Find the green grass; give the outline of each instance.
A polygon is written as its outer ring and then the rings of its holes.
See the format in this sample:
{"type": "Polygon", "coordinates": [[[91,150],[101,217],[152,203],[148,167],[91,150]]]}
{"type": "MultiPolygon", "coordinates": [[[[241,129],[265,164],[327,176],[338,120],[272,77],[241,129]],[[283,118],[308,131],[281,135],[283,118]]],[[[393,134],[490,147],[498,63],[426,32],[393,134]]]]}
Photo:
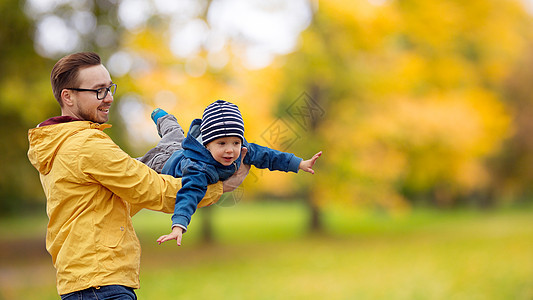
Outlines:
{"type": "MultiPolygon", "coordinates": [[[[200,237],[202,215],[196,216],[184,237],[181,248],[170,241],[159,246],[154,242],[159,235],[167,233],[170,223],[169,216],[145,210],[133,218],[143,249],[141,265],[141,289],[137,291],[139,299],[533,299],[533,210],[488,212],[416,210],[409,214],[392,218],[377,214],[371,215],[349,211],[330,210],[325,213],[326,233],[308,234],[306,230],[307,215],[303,206],[298,203],[241,203],[234,207],[210,207],[216,230],[216,243],[212,245],[202,244],[200,237]]],[[[11,299],[56,299],[54,281],[40,278],[52,264],[48,258],[38,263],[24,264],[19,268],[0,268],[0,298],[11,299]],[[10,272],[15,278],[7,282],[4,275],[10,272]]],[[[41,231],[25,229],[30,232],[41,231]]]]}

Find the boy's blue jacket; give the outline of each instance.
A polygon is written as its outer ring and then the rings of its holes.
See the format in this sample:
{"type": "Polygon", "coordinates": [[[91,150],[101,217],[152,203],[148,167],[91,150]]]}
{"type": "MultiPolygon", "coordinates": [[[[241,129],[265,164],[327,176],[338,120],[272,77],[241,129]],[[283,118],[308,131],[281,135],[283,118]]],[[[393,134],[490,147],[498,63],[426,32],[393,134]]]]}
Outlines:
{"type": "MultiPolygon", "coordinates": [[[[177,193],[175,210],[172,219],[173,225],[181,225],[186,228],[190,222],[191,217],[194,213],[198,204],[204,196],[207,189],[207,185],[228,179],[240,166],[241,160],[240,156],[231,166],[225,166],[216,161],[208,150],[201,142],[200,131],[201,119],[195,119],[191,124],[189,131],[182,144],[183,150],[175,151],[162,168],[162,174],[167,174],[176,177],[182,177],[182,187],[177,193]]],[[[244,159],[244,164],[249,164],[262,169],[267,168],[272,171],[275,170],[288,172],[289,171],[297,173],[299,169],[299,165],[302,159],[290,153],[286,153],[248,142],[244,140],[242,145],[248,149],[248,151],[244,159]]]]}

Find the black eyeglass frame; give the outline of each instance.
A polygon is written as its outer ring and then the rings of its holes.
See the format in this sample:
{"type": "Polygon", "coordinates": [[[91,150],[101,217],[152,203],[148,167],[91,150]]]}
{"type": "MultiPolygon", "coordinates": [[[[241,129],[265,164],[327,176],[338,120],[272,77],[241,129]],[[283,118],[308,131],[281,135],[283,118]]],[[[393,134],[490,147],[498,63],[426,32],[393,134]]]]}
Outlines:
{"type": "Polygon", "coordinates": [[[88,91],[95,92],[98,100],[102,100],[106,98],[109,92],[111,92],[112,97],[116,92],[117,88],[117,84],[112,84],[109,86],[96,89],[92,89],[76,88],[64,88],[66,89],[78,91],[88,91]],[[100,97],[97,96],[103,91],[101,90],[105,90],[104,96],[100,98],[100,97]]]}

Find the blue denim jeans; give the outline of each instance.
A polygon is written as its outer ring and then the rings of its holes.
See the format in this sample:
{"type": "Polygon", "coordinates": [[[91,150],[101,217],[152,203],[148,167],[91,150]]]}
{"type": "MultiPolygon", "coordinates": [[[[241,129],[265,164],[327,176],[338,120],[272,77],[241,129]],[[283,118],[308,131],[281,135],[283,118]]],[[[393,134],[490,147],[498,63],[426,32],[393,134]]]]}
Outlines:
{"type": "Polygon", "coordinates": [[[132,288],[119,285],[108,285],[110,286],[93,287],[83,290],[61,295],[61,300],[112,300],[136,300],[137,298],[135,293],[132,288]]]}

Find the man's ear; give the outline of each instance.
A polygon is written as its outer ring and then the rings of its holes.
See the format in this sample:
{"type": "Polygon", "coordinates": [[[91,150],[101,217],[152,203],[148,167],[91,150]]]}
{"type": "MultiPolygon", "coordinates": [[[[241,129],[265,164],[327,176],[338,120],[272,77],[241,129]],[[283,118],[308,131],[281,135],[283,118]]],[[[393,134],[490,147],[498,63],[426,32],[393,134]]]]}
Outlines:
{"type": "Polygon", "coordinates": [[[63,104],[64,105],[68,106],[72,106],[74,104],[73,100],[74,100],[72,96],[73,96],[72,91],[67,89],[63,89],[61,92],[61,97],[63,104]]]}

